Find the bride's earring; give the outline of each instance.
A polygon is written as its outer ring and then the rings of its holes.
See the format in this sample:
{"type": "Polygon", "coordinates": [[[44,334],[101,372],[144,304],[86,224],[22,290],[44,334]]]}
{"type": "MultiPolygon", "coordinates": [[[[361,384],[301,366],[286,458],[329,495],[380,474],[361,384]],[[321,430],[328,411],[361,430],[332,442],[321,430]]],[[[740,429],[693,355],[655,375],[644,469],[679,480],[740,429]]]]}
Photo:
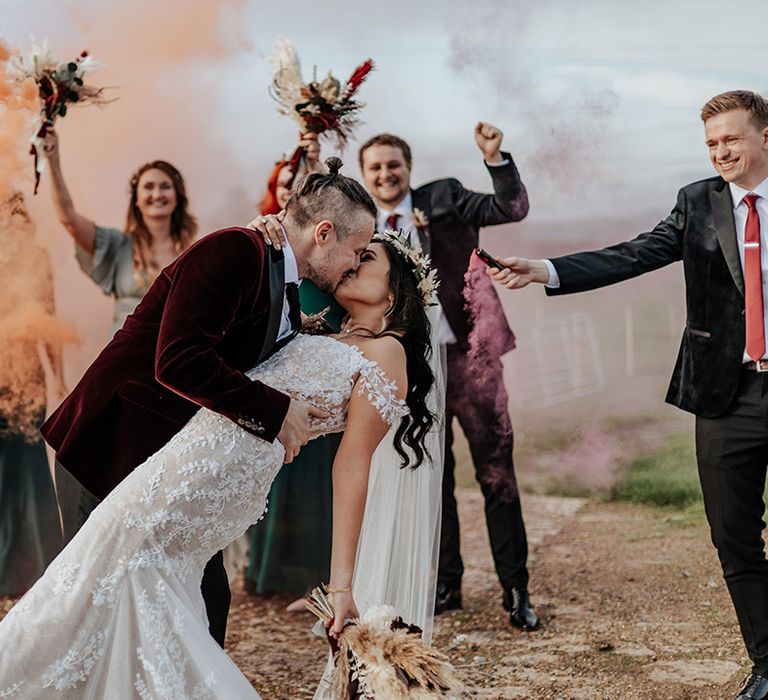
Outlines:
{"type": "Polygon", "coordinates": [[[390,299],[390,305],[385,314],[384,313],[385,318],[390,316],[393,312],[395,307],[395,301],[394,299],[390,299]]]}

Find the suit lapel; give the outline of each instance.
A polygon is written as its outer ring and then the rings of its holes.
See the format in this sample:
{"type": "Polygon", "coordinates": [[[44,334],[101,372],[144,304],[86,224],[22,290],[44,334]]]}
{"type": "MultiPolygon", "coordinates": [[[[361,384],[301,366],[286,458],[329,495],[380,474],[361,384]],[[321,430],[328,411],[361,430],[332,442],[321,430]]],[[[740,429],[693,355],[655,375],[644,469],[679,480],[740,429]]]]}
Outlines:
{"type": "Polygon", "coordinates": [[[270,355],[276,343],[282,317],[285,290],[284,256],[282,250],[276,250],[274,246],[269,246],[269,253],[268,269],[270,302],[270,308],[266,333],[257,364],[270,355]]]}
{"type": "Polygon", "coordinates": [[[710,198],[716,235],[734,282],[742,295],[744,295],[744,283],[734,219],[732,201],[729,188],[723,180],[721,189],[713,189],[710,193],[710,198]]]}
{"type": "MultiPolygon", "coordinates": [[[[428,222],[431,218],[431,210],[429,206],[429,199],[422,187],[411,191],[412,197],[412,205],[414,209],[419,209],[426,215],[428,222]]],[[[420,229],[420,233],[422,240],[422,248],[426,254],[431,254],[431,237],[429,223],[424,229],[420,229]]]]}

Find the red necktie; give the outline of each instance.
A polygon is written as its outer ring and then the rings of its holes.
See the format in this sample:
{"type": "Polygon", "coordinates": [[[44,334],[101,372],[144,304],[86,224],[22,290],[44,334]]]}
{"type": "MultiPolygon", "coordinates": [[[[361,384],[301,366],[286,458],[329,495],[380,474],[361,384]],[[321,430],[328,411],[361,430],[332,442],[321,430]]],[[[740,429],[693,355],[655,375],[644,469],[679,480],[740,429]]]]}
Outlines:
{"type": "Polygon", "coordinates": [[[386,221],[388,229],[397,230],[398,226],[397,225],[400,215],[396,213],[392,213],[387,217],[386,221]]]}
{"type": "Polygon", "coordinates": [[[765,341],[761,260],[760,223],[756,203],[759,195],[749,194],[743,198],[749,209],[745,229],[744,274],[745,280],[746,349],[748,356],[757,363],[765,353],[765,341]]]}

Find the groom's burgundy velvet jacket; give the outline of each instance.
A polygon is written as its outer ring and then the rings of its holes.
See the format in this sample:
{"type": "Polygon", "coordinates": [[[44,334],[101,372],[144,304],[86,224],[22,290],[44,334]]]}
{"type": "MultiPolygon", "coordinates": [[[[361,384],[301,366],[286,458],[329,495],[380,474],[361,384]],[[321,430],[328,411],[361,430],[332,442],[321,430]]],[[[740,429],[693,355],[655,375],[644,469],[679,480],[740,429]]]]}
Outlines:
{"type": "Polygon", "coordinates": [[[96,496],[103,498],[138,465],[170,440],[202,405],[225,416],[259,437],[273,442],[281,427],[290,402],[287,396],[259,382],[249,380],[244,373],[269,351],[270,314],[282,313],[282,286],[270,295],[271,268],[278,267],[280,280],[284,279],[282,263],[271,262],[261,235],[247,229],[231,228],[208,234],[162,271],[137,308],[83,376],[77,386],[40,429],[44,437],[56,452],[57,460],[96,496]]]}

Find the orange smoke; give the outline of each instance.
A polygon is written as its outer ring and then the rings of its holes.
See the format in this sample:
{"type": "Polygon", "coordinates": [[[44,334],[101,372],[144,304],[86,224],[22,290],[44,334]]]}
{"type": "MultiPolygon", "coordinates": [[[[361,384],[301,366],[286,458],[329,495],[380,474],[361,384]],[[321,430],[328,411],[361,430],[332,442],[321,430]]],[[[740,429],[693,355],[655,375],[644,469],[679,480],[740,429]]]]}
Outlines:
{"type": "Polygon", "coordinates": [[[25,153],[37,106],[36,98],[37,91],[33,81],[28,80],[21,83],[16,80],[10,69],[10,62],[15,53],[0,40],[0,161],[3,165],[0,169],[0,201],[5,200],[13,191],[17,190],[25,168],[32,169],[31,158],[25,153]]]}
{"type": "Polygon", "coordinates": [[[45,375],[38,353],[54,354],[62,344],[76,340],[73,328],[54,317],[53,282],[47,252],[34,242],[34,225],[26,213],[21,195],[17,193],[0,204],[0,269],[4,270],[3,291],[0,297],[0,414],[7,424],[5,430],[33,439],[37,437],[37,428],[45,410],[46,396],[45,375]]]}
{"type": "Polygon", "coordinates": [[[83,34],[95,37],[90,47],[97,56],[104,56],[108,45],[110,54],[134,60],[139,66],[148,61],[181,62],[191,59],[222,58],[249,47],[249,43],[243,33],[242,13],[245,8],[245,0],[212,0],[185,4],[182,10],[177,3],[159,3],[154,0],[136,0],[120,2],[98,3],[81,0],[70,4],[73,18],[83,34]],[[94,42],[100,37],[99,46],[94,42]]]}
{"type": "MultiPolygon", "coordinates": [[[[181,5],[150,0],[115,0],[104,4],[93,0],[74,0],[66,5],[75,30],[47,36],[53,55],[63,61],[86,50],[105,66],[89,79],[94,85],[111,87],[106,96],[117,100],[101,109],[73,107],[65,118],[57,120],[62,168],[76,211],[101,226],[123,228],[127,214],[129,178],[143,162],[166,159],[180,169],[186,181],[191,211],[199,218],[201,233],[251,221],[271,158],[249,170],[256,126],[222,113],[218,100],[220,86],[232,73],[231,59],[248,51],[244,20],[245,0],[209,0],[181,5]],[[237,144],[231,141],[232,130],[242,131],[244,141],[237,144]],[[260,178],[251,183],[254,170],[260,178]]],[[[37,225],[38,239],[51,254],[59,316],[73,320],[84,342],[80,348],[66,351],[68,384],[72,385],[110,338],[113,303],[81,270],[75,260],[72,240],[55,216],[51,199],[49,172],[43,172],[38,196],[31,197],[32,163],[24,158],[27,204],[37,225]]],[[[247,71],[241,76],[244,89],[260,91],[268,101],[266,85],[252,85],[247,71]]]]}

